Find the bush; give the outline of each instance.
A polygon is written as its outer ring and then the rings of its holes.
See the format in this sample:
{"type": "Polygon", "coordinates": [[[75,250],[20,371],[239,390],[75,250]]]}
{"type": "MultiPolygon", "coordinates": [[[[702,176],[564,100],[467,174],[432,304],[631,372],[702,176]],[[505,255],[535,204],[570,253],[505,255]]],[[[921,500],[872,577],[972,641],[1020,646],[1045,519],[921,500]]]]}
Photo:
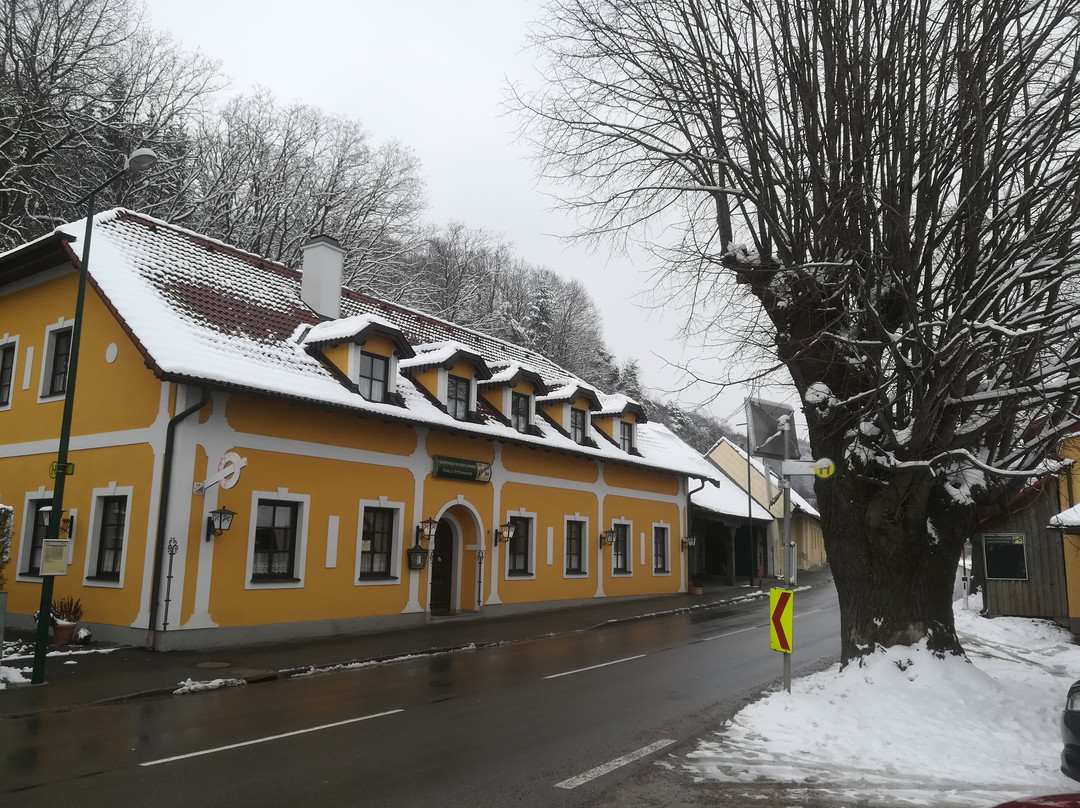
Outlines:
{"type": "Polygon", "coordinates": [[[82,617],[83,612],[80,600],[70,596],[52,601],[51,610],[52,617],[56,620],[71,623],[77,623],[82,617]]]}

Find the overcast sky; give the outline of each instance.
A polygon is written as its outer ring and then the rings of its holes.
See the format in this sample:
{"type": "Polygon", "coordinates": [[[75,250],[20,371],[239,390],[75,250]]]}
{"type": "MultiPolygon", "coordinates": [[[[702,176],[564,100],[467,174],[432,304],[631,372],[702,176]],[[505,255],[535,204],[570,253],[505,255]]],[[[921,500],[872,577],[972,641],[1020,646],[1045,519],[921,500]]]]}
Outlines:
{"type": "MultiPolygon", "coordinates": [[[[570,247],[560,238],[574,229],[573,221],[551,210],[553,201],[536,182],[536,168],[523,144],[515,143],[515,119],[504,112],[503,103],[508,82],[536,82],[531,52],[526,49],[528,25],[538,15],[540,0],[306,0],[299,2],[264,0],[146,0],[151,25],[220,63],[221,71],[232,80],[228,95],[250,91],[255,84],[271,90],[281,104],[300,101],[361,122],[378,145],[394,138],[414,150],[427,185],[428,221],[440,226],[453,220],[506,237],[523,259],[584,282],[601,312],[606,341],[619,360],[638,358],[644,383],[658,392],[681,388],[684,378],[667,364],[683,360],[683,349],[675,336],[679,324],[675,313],[649,310],[641,306],[650,268],[645,260],[570,247]]],[[[745,392],[732,392],[710,408],[717,417],[743,422],[740,406],[745,392]]],[[[687,406],[703,400],[706,391],[681,396],[687,406]]]]}

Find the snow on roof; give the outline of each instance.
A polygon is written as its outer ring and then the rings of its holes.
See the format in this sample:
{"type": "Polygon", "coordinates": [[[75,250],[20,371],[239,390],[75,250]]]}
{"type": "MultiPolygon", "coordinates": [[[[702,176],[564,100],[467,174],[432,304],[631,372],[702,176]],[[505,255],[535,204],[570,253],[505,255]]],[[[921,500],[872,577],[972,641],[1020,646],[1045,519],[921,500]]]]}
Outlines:
{"type": "MultiPolygon", "coordinates": [[[[342,289],[342,319],[327,324],[300,299],[300,272],[185,229],[120,208],[96,215],[89,274],[93,283],[117,313],[150,366],[160,377],[177,381],[253,391],[417,423],[687,475],[717,480],[722,474],[670,432],[653,424],[640,424],[637,446],[640,456],[628,454],[596,434],[595,446],[579,445],[539,417],[535,421],[536,435],[522,433],[492,418],[479,423],[457,420],[434,404],[406,375],[394,379],[404,405],[371,401],[350,390],[295,338],[307,326],[321,338],[340,335],[364,322],[378,322],[400,330],[421,355],[418,359],[432,364],[435,354],[464,350],[492,363],[515,361],[539,374],[543,382],[596,390],[536,352],[386,301],[342,289]]],[[[79,239],[86,224],[82,219],[54,231],[79,239]]]]}
{"type": "Polygon", "coordinates": [[[443,365],[462,353],[472,356],[478,356],[477,352],[465,344],[455,341],[441,341],[433,343],[422,344],[413,346],[416,353],[414,358],[399,360],[399,368],[408,368],[425,367],[443,365]]]}
{"type": "Polygon", "coordinates": [[[1072,532],[1069,528],[1080,528],[1080,505],[1076,505],[1052,517],[1049,521],[1050,527],[1057,528],[1064,528],[1068,532],[1072,532]]]}
{"type": "Polygon", "coordinates": [[[612,416],[617,417],[624,415],[628,411],[634,411],[643,415],[644,411],[640,403],[621,393],[606,395],[601,393],[599,396],[601,404],[600,410],[594,413],[594,417],[612,416]]]}
{"type": "Polygon", "coordinates": [[[773,522],[772,514],[757,502],[749,500],[746,491],[725,477],[716,485],[707,484],[700,490],[694,490],[691,495],[691,501],[694,506],[719,514],[747,518],[749,503],[752,519],[773,522]]]}
{"type": "Polygon", "coordinates": [[[376,315],[366,313],[318,323],[308,331],[301,343],[306,346],[341,341],[350,339],[374,324],[385,328],[397,330],[395,326],[384,318],[376,315]]]}

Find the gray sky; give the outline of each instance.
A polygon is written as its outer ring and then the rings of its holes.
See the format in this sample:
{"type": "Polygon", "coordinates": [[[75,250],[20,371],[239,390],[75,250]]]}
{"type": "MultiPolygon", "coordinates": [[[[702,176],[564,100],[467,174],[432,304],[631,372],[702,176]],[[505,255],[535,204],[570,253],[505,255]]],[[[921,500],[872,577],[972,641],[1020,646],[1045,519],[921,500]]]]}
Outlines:
{"type": "MultiPolygon", "coordinates": [[[[249,91],[255,84],[271,90],[280,103],[300,101],[361,122],[377,144],[396,139],[412,149],[420,160],[429,203],[428,220],[439,226],[453,220],[506,237],[523,259],[584,282],[602,313],[605,339],[618,359],[638,358],[644,384],[659,392],[681,388],[684,378],[667,364],[682,360],[682,347],[676,339],[677,315],[641,307],[650,268],[644,259],[568,247],[561,238],[575,227],[563,214],[549,211],[554,201],[536,184],[536,170],[524,145],[515,143],[513,118],[502,113],[507,81],[536,81],[530,54],[526,49],[527,28],[540,6],[539,0],[309,0],[298,2],[264,0],[147,0],[148,20],[157,31],[169,30],[180,43],[220,62],[221,71],[233,81],[226,95],[249,91]]],[[[743,392],[732,392],[710,407],[715,415],[739,423],[743,392]]],[[[702,400],[707,392],[682,395],[685,405],[702,400]]]]}

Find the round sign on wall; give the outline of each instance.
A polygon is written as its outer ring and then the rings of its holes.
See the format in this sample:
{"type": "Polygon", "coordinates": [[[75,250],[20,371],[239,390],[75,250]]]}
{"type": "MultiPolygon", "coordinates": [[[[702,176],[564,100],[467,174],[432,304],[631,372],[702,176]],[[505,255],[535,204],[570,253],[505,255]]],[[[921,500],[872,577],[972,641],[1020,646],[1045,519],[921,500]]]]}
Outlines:
{"type": "Polygon", "coordinates": [[[834,462],[828,458],[821,458],[815,462],[814,473],[816,477],[823,479],[827,479],[835,474],[836,468],[834,462]]]}

